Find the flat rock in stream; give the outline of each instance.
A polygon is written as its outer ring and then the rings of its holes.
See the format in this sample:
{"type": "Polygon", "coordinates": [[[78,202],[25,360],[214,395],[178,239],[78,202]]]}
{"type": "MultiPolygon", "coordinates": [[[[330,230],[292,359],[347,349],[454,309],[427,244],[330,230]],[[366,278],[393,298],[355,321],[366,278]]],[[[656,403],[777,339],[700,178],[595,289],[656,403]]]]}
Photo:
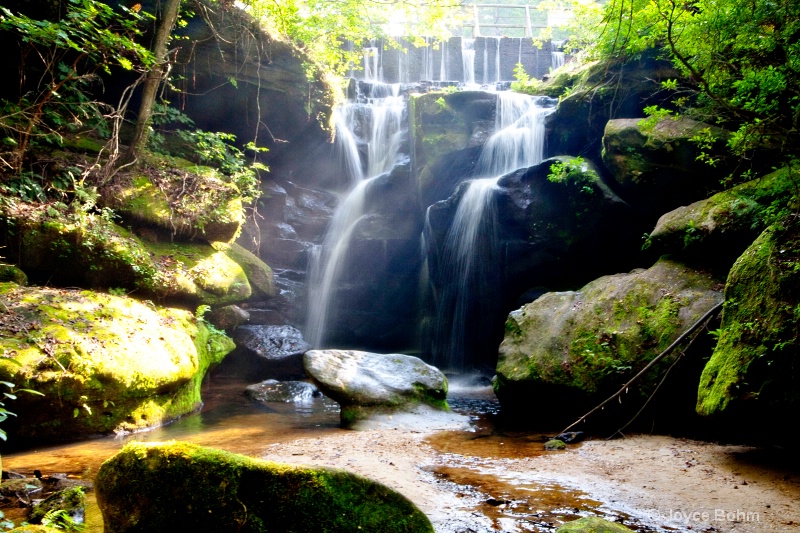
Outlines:
{"type": "Polygon", "coordinates": [[[247,356],[253,365],[263,369],[264,373],[271,377],[283,377],[287,379],[291,377],[305,377],[302,358],[304,353],[312,347],[303,338],[302,333],[296,328],[286,325],[245,325],[237,328],[234,333],[234,337],[240,356],[247,356]]]}
{"type": "Polygon", "coordinates": [[[403,419],[404,428],[409,421],[406,415],[414,413],[430,417],[433,411],[449,411],[446,401],[448,381],[441,371],[416,357],[399,354],[380,354],[350,350],[309,350],[304,356],[304,365],[307,373],[325,395],[337,401],[341,407],[341,422],[344,427],[363,427],[362,423],[368,419],[379,420],[379,424],[396,424],[403,419]]]}

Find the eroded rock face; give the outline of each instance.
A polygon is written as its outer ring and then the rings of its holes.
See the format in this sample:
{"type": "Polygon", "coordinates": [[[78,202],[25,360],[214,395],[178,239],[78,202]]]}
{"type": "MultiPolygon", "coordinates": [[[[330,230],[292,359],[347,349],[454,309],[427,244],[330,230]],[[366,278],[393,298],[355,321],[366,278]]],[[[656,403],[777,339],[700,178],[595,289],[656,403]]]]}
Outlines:
{"type": "Polygon", "coordinates": [[[611,120],[606,124],[603,136],[603,162],[613,178],[621,196],[637,210],[651,217],[675,208],[706,197],[719,188],[719,180],[731,171],[723,164],[712,166],[697,159],[701,149],[689,139],[707,130],[717,139],[712,148],[706,151],[713,157],[723,153],[727,134],[721,129],[684,117],[676,119],[668,118],[656,122],[654,126],[647,126],[646,121],[636,118],[611,120]]]}
{"type": "Polygon", "coordinates": [[[188,311],[152,307],[131,298],[79,290],[23,287],[5,283],[0,288],[7,310],[0,325],[0,346],[16,363],[0,361],[0,377],[21,387],[41,392],[44,397],[21,393],[13,408],[19,416],[5,422],[4,427],[15,439],[31,438],[61,440],[114,432],[121,433],[156,426],[193,411],[201,405],[200,386],[207,370],[234,348],[229,337],[211,332],[188,311]],[[26,332],[37,331],[32,337],[26,332]]]}
{"type": "Polygon", "coordinates": [[[103,515],[106,531],[110,533],[122,533],[138,531],[190,531],[214,533],[224,531],[322,531],[346,533],[361,531],[380,533],[411,533],[434,532],[430,520],[405,497],[381,484],[341,470],[285,465],[180,442],[166,443],[130,443],[100,467],[96,480],[97,499],[103,515]]]}
{"type": "MultiPolygon", "coordinates": [[[[797,363],[797,341],[800,331],[795,311],[800,297],[797,266],[800,247],[800,227],[792,216],[766,229],[736,261],[729,274],[725,289],[725,305],[719,340],[701,376],[697,401],[697,412],[703,415],[721,415],[724,420],[748,420],[746,432],[761,433],[795,415],[800,402],[797,383],[800,379],[797,363]]],[[[783,437],[770,435],[770,439],[783,437]]]]}
{"type": "MultiPolygon", "coordinates": [[[[708,310],[721,301],[721,286],[718,279],[675,262],[662,259],[649,269],[602,277],[575,291],[549,293],[511,313],[506,323],[506,335],[500,347],[495,390],[504,408],[519,413],[528,410],[527,416],[532,420],[571,422],[594,406],[596,401],[604,399],[669,345],[708,310]],[[541,410],[531,411],[531,405],[541,406],[541,410]]],[[[628,398],[638,398],[651,392],[658,382],[658,376],[671,362],[664,361],[648,377],[632,386],[628,398]]],[[[673,399],[676,416],[681,404],[691,416],[691,399],[688,406],[673,399]]]]}
{"type": "Polygon", "coordinates": [[[407,411],[421,404],[446,410],[447,379],[440,371],[415,357],[399,354],[380,354],[349,350],[309,350],[304,357],[304,365],[307,373],[324,393],[341,405],[342,424],[348,427],[374,413],[380,414],[407,411]]]}

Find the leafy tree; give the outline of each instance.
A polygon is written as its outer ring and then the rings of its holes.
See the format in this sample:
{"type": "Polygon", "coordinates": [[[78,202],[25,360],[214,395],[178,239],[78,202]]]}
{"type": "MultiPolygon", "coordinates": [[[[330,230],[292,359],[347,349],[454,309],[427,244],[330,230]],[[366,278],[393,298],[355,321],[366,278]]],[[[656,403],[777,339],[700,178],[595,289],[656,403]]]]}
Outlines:
{"type": "Polygon", "coordinates": [[[281,35],[294,42],[329,73],[342,75],[353,65],[358,68],[361,62],[364,46],[378,39],[385,39],[388,46],[399,45],[394,37],[399,33],[404,37],[416,36],[419,44],[424,43],[423,36],[438,38],[449,37],[451,28],[464,16],[460,0],[342,0],[335,2],[327,0],[245,0],[251,13],[281,35]]]}
{"type": "Polygon", "coordinates": [[[753,148],[769,145],[785,153],[796,152],[800,133],[800,5],[796,0],[697,0],[690,2],[675,0],[614,0],[606,6],[604,24],[594,52],[597,58],[618,55],[636,56],[651,48],[661,48],[684,76],[680,94],[673,102],[676,108],[687,109],[707,121],[716,122],[735,131],[729,142],[732,154],[745,159],[753,148]]]}
{"type": "Polygon", "coordinates": [[[69,0],[67,13],[57,21],[37,20],[0,6],[0,30],[16,35],[20,57],[20,78],[18,99],[5,99],[0,110],[0,134],[2,141],[0,160],[3,170],[16,174],[22,173],[24,158],[33,143],[41,141],[58,144],[64,132],[102,126],[108,118],[109,107],[89,96],[92,85],[99,80],[98,74],[119,67],[129,70],[148,67],[152,62],[151,54],[134,40],[139,33],[138,26],[141,16],[131,11],[116,12],[107,5],[93,0],[69,0]]]}

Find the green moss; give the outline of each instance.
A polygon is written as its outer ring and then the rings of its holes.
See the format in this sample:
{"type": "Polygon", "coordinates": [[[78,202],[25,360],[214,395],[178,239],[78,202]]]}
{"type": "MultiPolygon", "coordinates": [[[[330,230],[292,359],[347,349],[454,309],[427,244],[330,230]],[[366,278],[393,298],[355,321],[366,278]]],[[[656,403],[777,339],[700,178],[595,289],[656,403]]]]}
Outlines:
{"type": "Polygon", "coordinates": [[[701,376],[698,394],[697,412],[704,415],[718,414],[729,410],[756,413],[762,419],[780,418],[781,413],[793,413],[800,405],[800,395],[796,386],[800,373],[797,369],[797,348],[800,344],[800,330],[798,326],[800,293],[800,229],[791,216],[784,224],[776,224],[764,231],[736,262],[730,272],[725,289],[725,304],[722,324],[717,345],[701,376]]]}
{"type": "Polygon", "coordinates": [[[0,378],[43,393],[44,398],[21,395],[14,408],[23,423],[10,428],[19,435],[62,438],[114,431],[130,431],[159,424],[192,411],[200,405],[200,383],[207,369],[233,348],[233,343],[222,334],[210,330],[186,311],[166,308],[157,309],[132,299],[87,291],[26,288],[5,285],[2,291],[10,319],[0,323],[0,346],[15,363],[0,360],[0,378]]]}
{"type": "MultiPolygon", "coordinates": [[[[547,293],[534,302],[509,315],[506,325],[506,335],[500,348],[495,388],[500,396],[507,390],[530,388],[535,384],[545,384],[569,388],[589,395],[613,389],[621,384],[624,379],[648,363],[701,315],[718,301],[719,295],[714,289],[717,280],[703,273],[690,270],[680,263],[662,259],[650,269],[601,278],[585,286],[578,292],[547,293]]],[[[655,384],[647,379],[636,385],[644,394],[648,393],[655,384]]]]}
{"type": "Polygon", "coordinates": [[[623,525],[611,522],[598,517],[590,517],[581,518],[577,520],[570,522],[564,524],[557,529],[556,533],[632,533],[632,530],[623,525]]]}
{"type": "Polygon", "coordinates": [[[132,531],[169,531],[188,530],[200,532],[235,531],[247,532],[270,531],[307,531],[350,532],[354,531],[401,532],[433,531],[429,521],[412,503],[391,489],[361,477],[341,471],[279,464],[180,442],[156,444],[131,443],[101,466],[96,479],[97,498],[109,533],[132,531]]]}

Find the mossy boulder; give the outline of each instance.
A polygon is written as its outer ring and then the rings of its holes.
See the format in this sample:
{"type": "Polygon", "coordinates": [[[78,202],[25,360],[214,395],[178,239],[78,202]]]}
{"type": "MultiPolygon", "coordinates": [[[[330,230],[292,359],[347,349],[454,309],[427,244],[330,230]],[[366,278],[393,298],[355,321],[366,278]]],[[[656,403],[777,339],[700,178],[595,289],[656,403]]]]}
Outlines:
{"type": "Polygon", "coordinates": [[[252,290],[254,296],[265,297],[272,297],[277,294],[272,269],[257,256],[242,246],[236,243],[212,242],[211,245],[217,251],[222,252],[239,265],[245,273],[252,290]]]}
{"type": "Polygon", "coordinates": [[[670,254],[692,264],[706,265],[727,273],[733,263],[765,228],[770,218],[792,201],[795,187],[789,169],[781,169],[760,178],[744,183],[700,201],[680,207],[661,216],[648,239],[649,248],[659,254],[670,254]]]}
{"type": "Polygon", "coordinates": [[[0,263],[0,282],[13,282],[19,285],[27,285],[27,276],[22,270],[15,266],[2,263],[0,263]]]}
{"type": "Polygon", "coordinates": [[[734,264],[729,274],[725,288],[725,305],[718,343],[702,374],[698,391],[697,412],[703,415],[721,415],[738,421],[747,420],[748,431],[757,433],[756,428],[771,428],[792,419],[800,407],[800,372],[798,363],[800,296],[800,226],[792,216],[782,224],[772,225],[759,236],[734,264]]]}
{"type": "Polygon", "coordinates": [[[588,516],[564,524],[557,529],[555,533],[631,533],[634,531],[623,525],[608,521],[598,517],[588,516]]]}
{"type": "MultiPolygon", "coordinates": [[[[533,404],[543,406],[535,409],[537,420],[572,421],[614,391],[667,347],[685,330],[722,299],[720,282],[710,275],[662,258],[653,267],[599,278],[576,291],[546,293],[536,300],[511,313],[507,318],[505,338],[500,346],[494,388],[503,408],[510,412],[531,413],[533,404]]],[[[631,387],[631,398],[652,393],[660,375],[671,363],[672,359],[661,362],[648,376],[631,387]]],[[[691,414],[692,395],[687,411],[691,414]]]]}
{"type": "Polygon", "coordinates": [[[427,364],[417,357],[400,354],[380,354],[351,350],[308,350],[302,359],[307,373],[323,393],[340,404],[342,425],[347,428],[373,415],[409,411],[422,404],[441,410],[448,410],[446,399],[448,383],[444,374],[436,368],[427,364]]]}
{"type": "Polygon", "coordinates": [[[142,226],[179,240],[204,239],[208,241],[230,242],[236,237],[244,220],[242,197],[235,185],[224,180],[222,175],[210,167],[203,167],[181,159],[164,157],[152,163],[164,169],[145,167],[138,173],[120,175],[111,186],[103,188],[101,199],[103,205],[114,209],[126,223],[135,227],[142,226]]]}
{"type": "Polygon", "coordinates": [[[79,487],[74,487],[53,493],[38,504],[31,510],[28,521],[34,524],[41,524],[47,514],[56,511],[63,511],[70,520],[79,524],[83,524],[85,520],[86,497],[83,488],[79,487]]]}
{"type": "Polygon", "coordinates": [[[712,147],[706,151],[713,155],[724,151],[726,135],[722,129],[684,117],[663,119],[655,121],[634,118],[609,120],[603,134],[602,160],[615,182],[620,195],[636,209],[644,213],[657,216],[666,211],[706,197],[719,188],[719,181],[730,171],[722,164],[711,166],[697,159],[702,150],[691,139],[707,130],[715,140],[712,147]]]}
{"type": "Polygon", "coordinates": [[[95,289],[118,289],[145,297],[151,297],[191,306],[205,304],[217,306],[246,300],[252,296],[254,286],[258,297],[272,296],[275,291],[270,268],[238,245],[222,243],[190,242],[155,242],[143,239],[105,217],[87,213],[18,204],[2,213],[0,224],[5,230],[2,241],[9,250],[9,258],[18,264],[33,282],[62,286],[76,286],[95,289]]]}
{"type": "Polygon", "coordinates": [[[17,417],[7,420],[3,428],[15,439],[31,438],[60,440],[116,432],[129,432],[159,425],[195,410],[201,405],[200,384],[209,367],[219,362],[234,346],[229,337],[211,330],[187,311],[158,307],[129,298],[87,291],[20,286],[10,283],[0,284],[0,297],[5,307],[0,323],[0,347],[5,355],[0,360],[0,379],[42,393],[42,397],[21,393],[13,404],[17,417]]]}
{"type": "Polygon", "coordinates": [[[64,531],[63,529],[54,527],[31,524],[25,524],[27,525],[22,525],[10,530],[9,529],[9,533],[60,533],[64,531]]]}
{"type": "Polygon", "coordinates": [[[130,443],[100,466],[96,480],[97,497],[107,533],[120,533],[140,531],[187,531],[216,533],[223,531],[256,532],[292,532],[320,531],[349,533],[356,531],[383,533],[402,532],[432,532],[433,528],[426,516],[402,495],[374,481],[339,470],[281,464],[181,442],[163,443],[130,443]]]}

